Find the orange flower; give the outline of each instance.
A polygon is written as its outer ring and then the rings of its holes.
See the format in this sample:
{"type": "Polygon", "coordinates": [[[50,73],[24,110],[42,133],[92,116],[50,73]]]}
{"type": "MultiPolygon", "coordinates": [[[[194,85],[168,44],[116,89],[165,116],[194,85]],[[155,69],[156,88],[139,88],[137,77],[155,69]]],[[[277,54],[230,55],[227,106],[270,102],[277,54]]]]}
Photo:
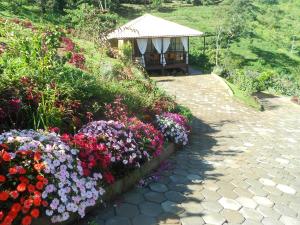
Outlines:
{"type": "Polygon", "coordinates": [[[17,170],[16,167],[12,167],[10,168],[9,169],[9,174],[12,175],[17,174],[17,170]]]}
{"type": "Polygon", "coordinates": [[[39,181],[36,183],[36,187],[38,190],[42,190],[44,186],[43,182],[39,181]]]}
{"type": "Polygon", "coordinates": [[[42,170],[44,167],[43,163],[38,163],[34,165],[34,167],[38,172],[42,170]]]}
{"type": "Polygon", "coordinates": [[[35,152],[34,157],[35,162],[36,161],[40,161],[41,159],[41,153],[39,152],[35,152]]]}
{"type": "Polygon", "coordinates": [[[40,213],[39,211],[40,210],[36,208],[32,210],[31,213],[30,213],[33,218],[38,218],[40,213]]]}
{"type": "Polygon", "coordinates": [[[6,177],[2,175],[0,175],[0,183],[2,183],[6,181],[6,177]]]}
{"type": "Polygon", "coordinates": [[[9,160],[10,162],[11,158],[10,154],[5,151],[4,152],[2,156],[3,160],[8,162],[9,160]]]}
{"type": "Polygon", "coordinates": [[[32,217],[30,216],[25,216],[22,220],[22,225],[30,225],[32,221],[32,217]]]}
{"type": "Polygon", "coordinates": [[[0,192],[0,201],[5,201],[9,198],[9,194],[7,192],[3,191],[4,192],[0,192]]]}
{"type": "Polygon", "coordinates": [[[20,183],[17,187],[17,191],[20,192],[24,192],[26,189],[26,184],[24,183],[20,183]]]}

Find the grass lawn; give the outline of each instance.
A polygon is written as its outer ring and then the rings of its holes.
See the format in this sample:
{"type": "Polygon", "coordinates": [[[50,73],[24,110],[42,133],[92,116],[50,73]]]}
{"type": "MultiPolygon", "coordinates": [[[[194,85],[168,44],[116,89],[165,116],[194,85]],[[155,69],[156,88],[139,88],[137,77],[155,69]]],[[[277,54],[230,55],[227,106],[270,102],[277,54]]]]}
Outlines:
{"type": "Polygon", "coordinates": [[[254,97],[239,89],[233,84],[224,79],[225,81],[232,91],[234,95],[234,98],[240,102],[244,103],[244,104],[253,108],[260,111],[263,111],[263,107],[254,97]]]}

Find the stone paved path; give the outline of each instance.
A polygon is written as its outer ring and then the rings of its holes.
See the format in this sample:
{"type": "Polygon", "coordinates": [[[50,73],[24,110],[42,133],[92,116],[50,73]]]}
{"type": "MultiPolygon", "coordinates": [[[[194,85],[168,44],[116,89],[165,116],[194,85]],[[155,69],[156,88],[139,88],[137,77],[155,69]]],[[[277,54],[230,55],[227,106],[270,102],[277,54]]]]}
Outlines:
{"type": "Polygon", "coordinates": [[[174,168],[163,173],[162,179],[144,188],[136,188],[122,197],[119,203],[106,209],[94,212],[93,220],[100,225],[164,225],[200,225],[204,224],[217,225],[226,224],[231,225],[235,224],[252,225],[256,224],[273,225],[300,225],[300,107],[293,104],[282,98],[265,98],[268,105],[266,112],[258,112],[248,108],[232,99],[217,79],[209,75],[196,75],[198,76],[174,77],[157,77],[158,84],[170,94],[175,95],[178,102],[190,108],[196,118],[193,123],[193,133],[189,146],[172,156],[170,160],[174,168]]]}

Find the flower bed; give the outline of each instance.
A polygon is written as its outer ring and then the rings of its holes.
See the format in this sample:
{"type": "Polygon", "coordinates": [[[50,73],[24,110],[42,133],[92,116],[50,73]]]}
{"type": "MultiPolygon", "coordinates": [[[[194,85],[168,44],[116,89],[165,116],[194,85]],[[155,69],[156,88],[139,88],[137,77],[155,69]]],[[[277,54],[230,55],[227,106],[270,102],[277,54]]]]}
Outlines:
{"type": "Polygon", "coordinates": [[[159,131],[151,124],[144,123],[136,118],[129,118],[124,124],[117,121],[97,121],[91,122],[81,128],[78,133],[73,136],[68,134],[60,135],[53,132],[26,130],[19,131],[13,130],[0,134],[0,224],[17,224],[28,225],[43,214],[43,220],[55,223],[68,222],[75,218],[84,217],[87,208],[95,206],[102,201],[105,190],[109,190],[107,200],[127,189],[135,183],[147,172],[156,167],[169,153],[163,150],[164,137],[178,144],[186,144],[189,130],[185,119],[176,114],[164,114],[156,118],[160,119],[158,125],[159,131]],[[160,126],[160,122],[167,120],[168,124],[164,130],[160,126]],[[176,130],[174,134],[169,132],[169,129],[176,130]]]}

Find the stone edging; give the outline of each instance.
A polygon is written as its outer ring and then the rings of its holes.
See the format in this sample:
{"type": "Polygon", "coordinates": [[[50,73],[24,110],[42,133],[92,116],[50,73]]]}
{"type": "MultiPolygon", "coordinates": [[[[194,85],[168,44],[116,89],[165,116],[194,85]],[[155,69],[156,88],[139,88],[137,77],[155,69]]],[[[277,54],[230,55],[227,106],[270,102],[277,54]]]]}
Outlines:
{"type": "Polygon", "coordinates": [[[213,76],[220,81],[220,82],[223,86],[224,87],[225,87],[229,95],[232,96],[234,95],[232,90],[227,84],[224,80],[224,79],[217,75],[213,73],[210,74],[213,76]]]}
{"type": "MultiPolygon", "coordinates": [[[[111,201],[121,194],[127,191],[131,188],[142,178],[153,170],[159,167],[162,161],[166,160],[171,154],[175,152],[176,147],[174,143],[169,143],[158,157],[153,159],[141,166],[141,168],[135,170],[127,176],[121,179],[116,181],[115,183],[111,185],[106,188],[106,192],[102,199],[105,201],[111,201]]],[[[50,217],[43,216],[33,221],[32,225],[52,225],[51,220],[50,222],[50,217]]],[[[78,214],[71,214],[69,220],[61,223],[55,223],[55,225],[67,225],[73,223],[79,219],[78,214]]],[[[100,206],[103,203],[100,201],[94,206],[86,209],[86,213],[87,213],[100,206]]]]}

